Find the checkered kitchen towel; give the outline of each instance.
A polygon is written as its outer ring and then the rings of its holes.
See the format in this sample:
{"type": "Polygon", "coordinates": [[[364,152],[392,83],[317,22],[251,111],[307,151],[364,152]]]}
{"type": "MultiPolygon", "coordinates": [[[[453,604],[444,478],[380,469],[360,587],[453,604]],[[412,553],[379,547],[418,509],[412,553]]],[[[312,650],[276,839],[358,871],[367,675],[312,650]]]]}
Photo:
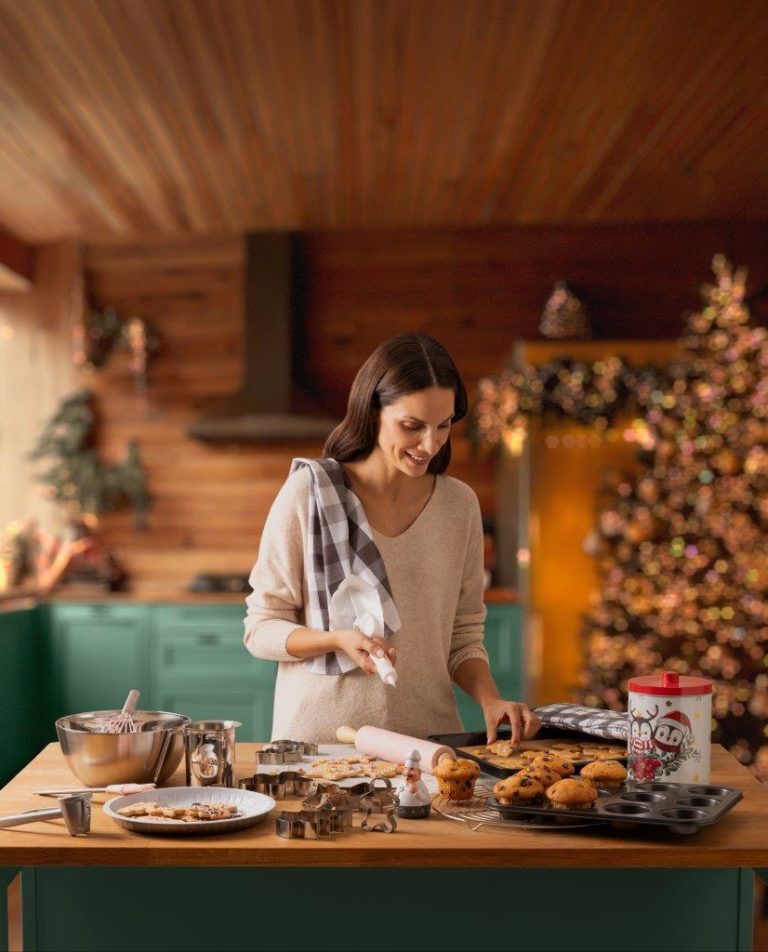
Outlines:
{"type": "MultiPolygon", "coordinates": [[[[305,466],[310,470],[312,482],[309,500],[308,537],[306,547],[306,566],[309,594],[309,602],[307,620],[310,627],[321,630],[329,630],[329,604],[334,593],[343,580],[350,574],[356,575],[377,589],[382,605],[385,630],[382,634],[387,637],[399,629],[401,622],[393,600],[386,569],[359,499],[346,482],[341,464],[331,458],[317,459],[294,458],[290,473],[305,466]]],[[[344,652],[335,651],[303,661],[304,665],[316,674],[337,675],[355,669],[358,665],[344,652]]]]}
{"type": "Polygon", "coordinates": [[[534,709],[536,714],[541,718],[543,726],[578,731],[591,735],[623,741],[627,740],[627,714],[613,711],[597,709],[578,705],[562,703],[552,703],[534,709]]]}

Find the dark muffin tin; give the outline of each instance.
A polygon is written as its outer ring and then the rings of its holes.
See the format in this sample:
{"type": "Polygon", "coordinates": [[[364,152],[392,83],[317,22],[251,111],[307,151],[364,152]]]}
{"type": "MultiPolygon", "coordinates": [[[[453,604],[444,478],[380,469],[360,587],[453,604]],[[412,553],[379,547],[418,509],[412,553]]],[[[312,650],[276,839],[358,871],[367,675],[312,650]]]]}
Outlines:
{"type": "Polygon", "coordinates": [[[498,811],[503,818],[513,820],[534,816],[556,818],[562,816],[568,818],[585,818],[602,821],[622,830],[646,826],[664,827],[678,834],[691,834],[706,826],[716,822],[742,798],[742,793],[736,789],[709,784],[689,784],[660,782],[627,783],[617,792],[599,791],[599,796],[591,808],[559,810],[547,802],[535,805],[501,804],[493,795],[485,801],[488,806],[498,811]]]}
{"type": "MultiPolygon", "coordinates": [[[[458,756],[477,762],[484,773],[503,779],[516,773],[523,768],[504,767],[459,748],[484,746],[487,740],[485,732],[469,732],[466,733],[430,735],[428,739],[433,742],[448,746],[456,750],[458,756]]],[[[621,746],[621,741],[586,735],[581,733],[542,730],[537,733],[535,740],[569,740],[580,746],[585,743],[594,745],[621,746]]],[[[498,733],[497,740],[508,740],[511,736],[510,732],[502,729],[498,733]]],[[[589,762],[589,757],[573,763],[576,768],[589,762]]],[[[626,764],[626,757],[615,757],[617,761],[626,764]]]]}

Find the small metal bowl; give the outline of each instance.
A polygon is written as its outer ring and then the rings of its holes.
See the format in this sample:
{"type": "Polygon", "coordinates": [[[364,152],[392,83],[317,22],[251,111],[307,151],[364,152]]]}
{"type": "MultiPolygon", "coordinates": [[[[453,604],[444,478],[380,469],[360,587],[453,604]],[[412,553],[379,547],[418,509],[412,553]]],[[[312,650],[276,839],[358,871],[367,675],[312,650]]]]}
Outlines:
{"type": "Polygon", "coordinates": [[[191,721],[187,716],[174,713],[157,711],[140,711],[135,713],[135,720],[140,729],[134,733],[117,734],[104,732],[104,728],[110,717],[121,712],[116,711],[94,711],[62,717],[56,721],[56,730],[67,765],[85,786],[104,786],[114,783],[163,783],[173,774],[183,756],[183,739],[180,729],[191,721]],[[161,766],[160,761],[167,731],[174,731],[169,743],[161,766]],[[155,781],[155,775],[159,767],[161,772],[155,781]]]}

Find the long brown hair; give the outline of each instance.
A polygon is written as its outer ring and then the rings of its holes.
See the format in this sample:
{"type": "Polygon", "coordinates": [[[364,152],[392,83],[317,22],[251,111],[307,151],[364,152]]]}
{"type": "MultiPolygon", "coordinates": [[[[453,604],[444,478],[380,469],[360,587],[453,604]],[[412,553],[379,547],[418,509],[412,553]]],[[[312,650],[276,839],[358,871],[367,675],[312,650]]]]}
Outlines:
{"type": "MultiPolygon", "coordinates": [[[[459,373],[452,359],[444,347],[431,337],[418,333],[409,333],[395,336],[381,344],[368,358],[359,370],[351,387],[345,418],[330,434],[324,448],[324,455],[340,462],[349,462],[366,458],[373,450],[377,442],[380,410],[406,394],[433,387],[453,389],[455,395],[453,423],[463,419],[467,412],[467,394],[459,373]]],[[[442,473],[447,469],[451,456],[450,437],[429,463],[428,472],[442,473]]]]}

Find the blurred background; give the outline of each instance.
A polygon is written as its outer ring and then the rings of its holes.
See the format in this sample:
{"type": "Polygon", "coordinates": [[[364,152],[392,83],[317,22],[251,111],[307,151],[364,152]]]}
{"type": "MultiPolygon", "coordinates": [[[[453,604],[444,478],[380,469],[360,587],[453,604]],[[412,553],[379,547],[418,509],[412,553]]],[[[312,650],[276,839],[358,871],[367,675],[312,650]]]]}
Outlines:
{"type": "MultiPolygon", "coordinates": [[[[0,3],[3,54],[0,60],[0,584],[6,600],[34,592],[75,606],[184,605],[229,599],[239,606],[267,512],[295,456],[319,456],[330,421],[340,418],[355,371],[375,346],[396,332],[426,331],[452,351],[472,395],[472,417],[457,428],[451,473],[476,489],[484,516],[494,661],[502,681],[531,704],[568,700],[622,709],[627,676],[664,669],[701,673],[715,681],[715,738],[762,777],[768,776],[767,442],[768,432],[768,67],[768,8],[762,0],[723,3],[574,0],[249,0],[31,0],[0,3]]],[[[155,627],[136,621],[151,664],[155,627]]]]}

